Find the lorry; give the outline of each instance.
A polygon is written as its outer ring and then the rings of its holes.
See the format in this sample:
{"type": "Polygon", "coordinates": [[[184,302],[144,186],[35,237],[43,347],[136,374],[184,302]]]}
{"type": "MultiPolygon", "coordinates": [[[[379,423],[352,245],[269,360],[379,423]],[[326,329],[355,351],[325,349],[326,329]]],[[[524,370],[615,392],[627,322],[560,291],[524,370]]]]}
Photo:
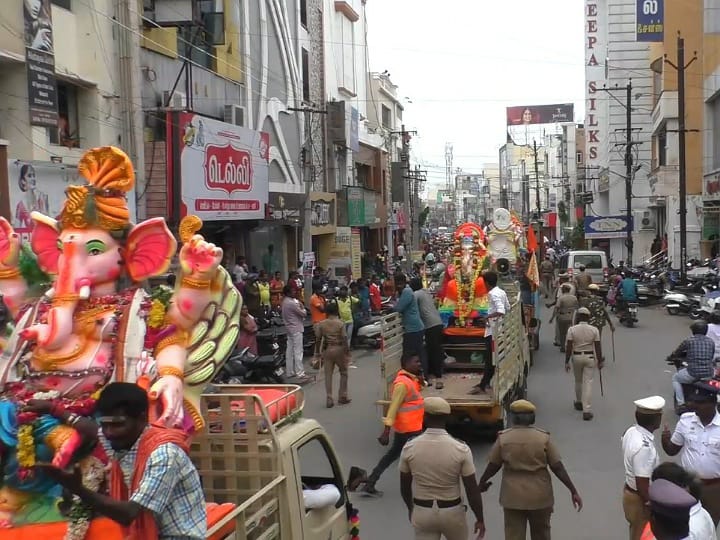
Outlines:
{"type": "Polygon", "coordinates": [[[205,429],[193,438],[190,456],[199,472],[207,502],[235,506],[208,529],[208,539],[232,538],[239,540],[349,540],[353,537],[351,520],[357,513],[350,503],[340,463],[329,436],[317,421],[302,417],[304,402],[303,390],[298,385],[216,385],[213,393],[202,395],[201,412],[206,421],[205,429]],[[320,508],[306,509],[303,491],[327,485],[335,486],[340,497],[336,502],[320,508]]]}
{"type": "MultiPolygon", "coordinates": [[[[477,429],[498,432],[506,427],[507,411],[511,402],[526,397],[527,381],[531,360],[527,332],[523,323],[523,308],[516,282],[504,280],[499,283],[506,292],[511,303],[511,309],[494,333],[495,351],[487,351],[482,336],[474,335],[460,339],[454,339],[444,342],[445,352],[455,361],[445,363],[442,389],[427,386],[422,393],[424,397],[436,396],[444,398],[450,404],[452,412],[452,424],[468,424],[477,429]],[[487,393],[473,394],[469,392],[481,381],[484,365],[483,354],[493,354],[496,370],[487,393]]],[[[389,404],[394,379],[400,367],[403,333],[400,315],[391,313],[382,319],[383,333],[382,352],[380,366],[383,394],[378,404],[386,408],[389,404]]]]}

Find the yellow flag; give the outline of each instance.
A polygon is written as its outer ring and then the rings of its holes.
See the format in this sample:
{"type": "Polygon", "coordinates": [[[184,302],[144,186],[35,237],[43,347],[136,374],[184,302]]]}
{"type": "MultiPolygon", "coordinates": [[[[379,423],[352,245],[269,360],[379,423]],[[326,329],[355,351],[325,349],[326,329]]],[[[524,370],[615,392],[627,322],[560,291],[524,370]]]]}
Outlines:
{"type": "Polygon", "coordinates": [[[531,258],[527,268],[526,275],[531,282],[536,288],[539,287],[539,274],[537,262],[535,252],[532,252],[531,258]]]}

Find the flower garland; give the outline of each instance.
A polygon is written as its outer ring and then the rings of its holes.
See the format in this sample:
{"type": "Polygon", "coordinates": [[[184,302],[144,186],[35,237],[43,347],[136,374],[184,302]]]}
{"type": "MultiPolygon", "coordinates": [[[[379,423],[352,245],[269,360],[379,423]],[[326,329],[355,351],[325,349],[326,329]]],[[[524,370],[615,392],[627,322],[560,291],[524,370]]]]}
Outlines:
{"type": "Polygon", "coordinates": [[[468,276],[464,271],[462,263],[462,238],[456,238],[453,254],[453,263],[455,267],[455,277],[457,285],[458,297],[458,326],[465,327],[468,325],[468,320],[474,309],[477,281],[480,277],[482,270],[479,263],[482,256],[482,247],[478,233],[473,231],[472,241],[473,245],[472,274],[468,276]]]}
{"type": "MultiPolygon", "coordinates": [[[[93,514],[93,510],[88,504],[84,503],[80,497],[76,495],[72,495],[72,500],[70,509],[68,515],[70,522],[64,540],[83,540],[89,528],[93,514]]],[[[105,468],[102,462],[93,455],[81,461],[80,465],[83,485],[90,490],[94,492],[98,492],[105,478],[105,468]]]]}

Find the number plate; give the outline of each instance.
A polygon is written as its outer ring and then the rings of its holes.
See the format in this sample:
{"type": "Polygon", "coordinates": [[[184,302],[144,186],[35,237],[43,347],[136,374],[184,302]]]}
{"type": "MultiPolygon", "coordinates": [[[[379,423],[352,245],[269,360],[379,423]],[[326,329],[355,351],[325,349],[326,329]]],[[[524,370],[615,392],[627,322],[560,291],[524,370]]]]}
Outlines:
{"type": "Polygon", "coordinates": [[[629,312],[632,313],[637,313],[638,309],[634,307],[630,307],[632,308],[629,308],[629,312]]]}
{"type": "Polygon", "coordinates": [[[277,376],[281,376],[284,374],[284,370],[283,368],[279,368],[275,370],[274,373],[277,376]]]}

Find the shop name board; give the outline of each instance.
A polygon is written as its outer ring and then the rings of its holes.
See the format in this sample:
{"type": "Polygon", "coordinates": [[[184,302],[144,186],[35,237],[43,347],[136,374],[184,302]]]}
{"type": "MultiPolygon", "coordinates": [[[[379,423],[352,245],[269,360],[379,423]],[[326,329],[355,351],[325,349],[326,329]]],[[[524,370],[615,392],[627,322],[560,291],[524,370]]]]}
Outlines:
{"type": "Polygon", "coordinates": [[[208,145],[205,152],[205,179],[208,189],[220,189],[230,194],[235,191],[252,191],[252,158],[248,152],[234,148],[228,144],[222,147],[218,146],[208,145]]]}
{"type": "Polygon", "coordinates": [[[604,21],[606,16],[607,6],[605,0],[587,0],[585,6],[585,49],[586,93],[586,116],[585,129],[587,164],[594,167],[600,167],[608,165],[603,162],[605,153],[603,149],[603,137],[606,126],[606,102],[597,95],[604,85],[606,68],[605,64],[606,46],[603,32],[605,28],[604,21]]]}

